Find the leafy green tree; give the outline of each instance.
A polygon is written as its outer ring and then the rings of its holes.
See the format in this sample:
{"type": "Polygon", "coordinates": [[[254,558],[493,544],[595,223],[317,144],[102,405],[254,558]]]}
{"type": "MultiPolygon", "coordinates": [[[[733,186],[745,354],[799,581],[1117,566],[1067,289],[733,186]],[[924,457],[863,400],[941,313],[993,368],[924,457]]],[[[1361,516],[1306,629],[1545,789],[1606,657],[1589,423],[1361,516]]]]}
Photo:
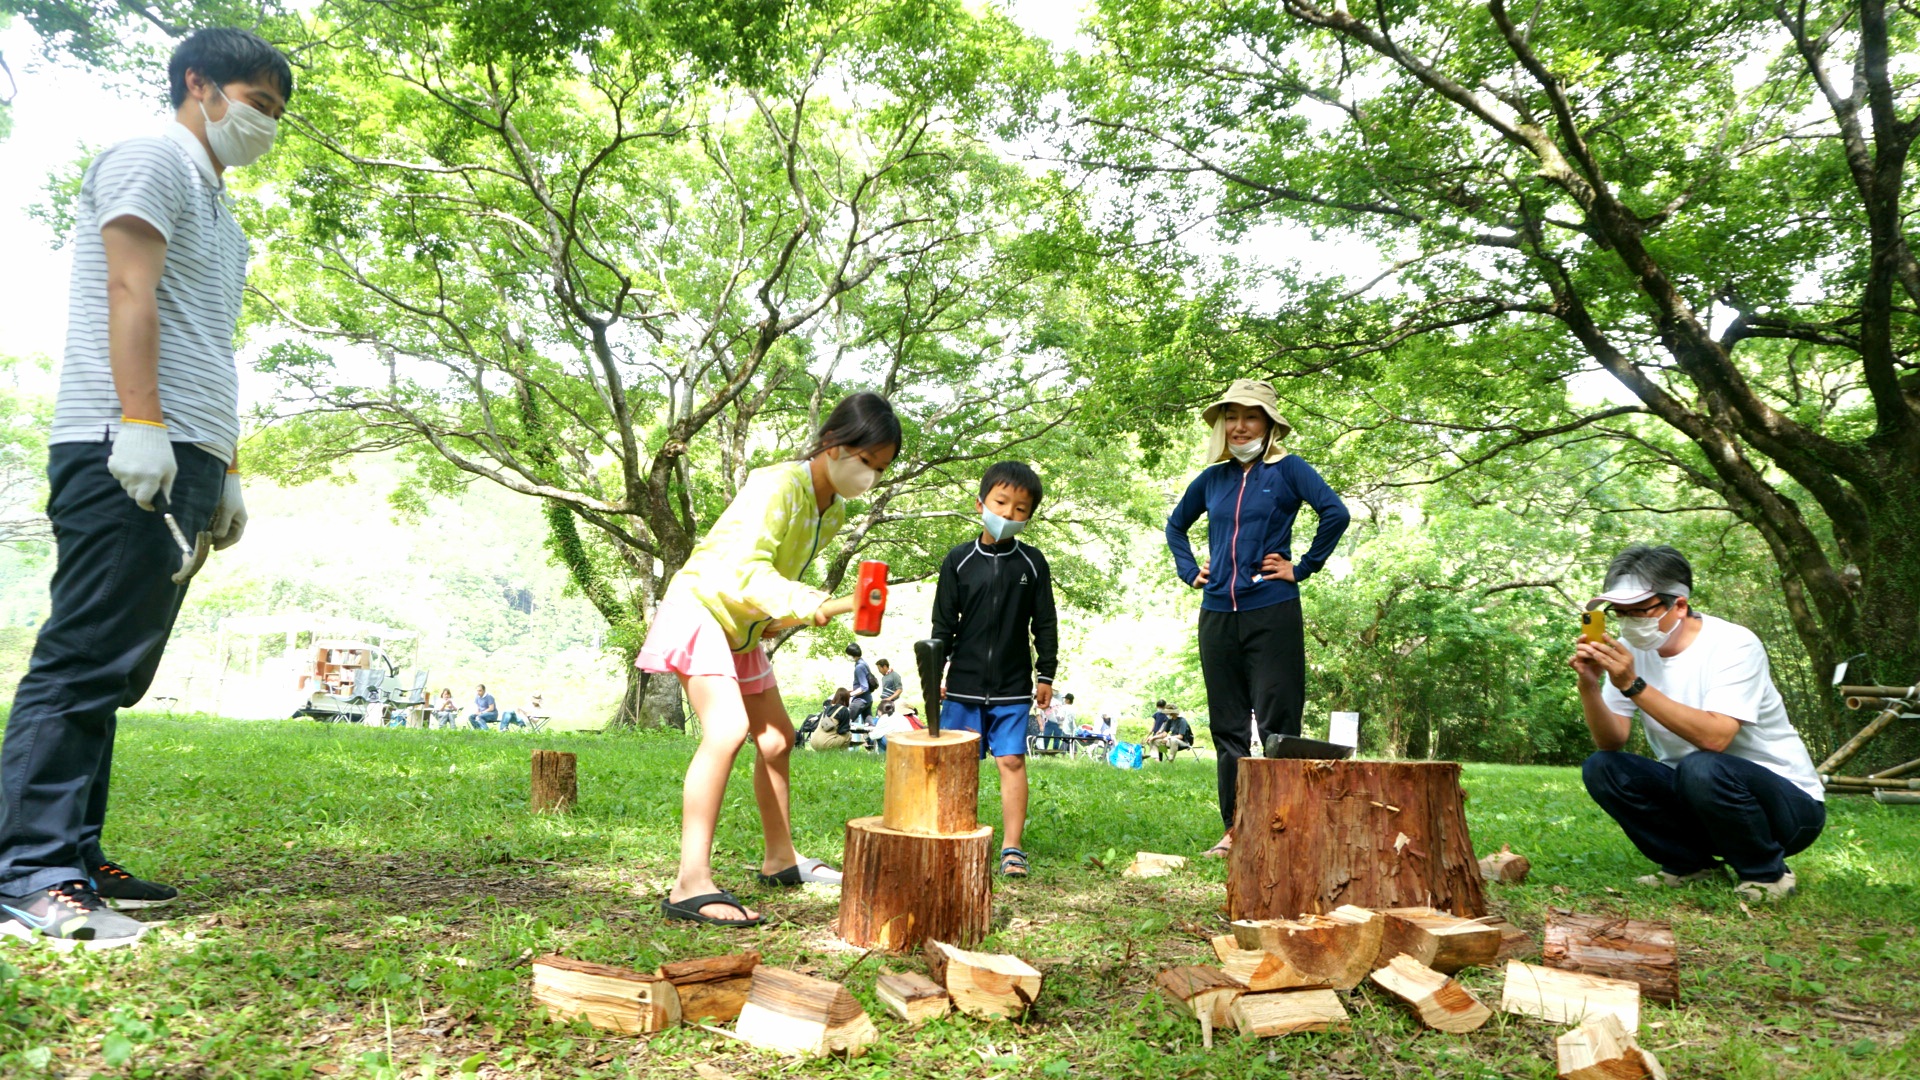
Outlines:
{"type": "Polygon", "coordinates": [[[1754,531],[1770,554],[1794,631],[1818,670],[1865,652],[1875,678],[1907,681],[1920,663],[1920,372],[1913,357],[1920,271],[1904,231],[1914,198],[1905,181],[1920,99],[1900,58],[1914,54],[1914,15],[1880,0],[1792,5],[1604,4],[1577,9],[1384,0],[1363,10],[1340,4],[1102,0],[1090,29],[1098,45],[1073,63],[1075,103],[1058,136],[1064,155],[1124,181],[1114,223],[1129,242],[1214,225],[1225,236],[1373,247],[1385,257],[1378,277],[1360,283],[1301,264],[1265,276],[1236,263],[1202,274],[1175,300],[1154,303],[1151,261],[1087,359],[1102,386],[1147,428],[1160,425],[1234,374],[1274,375],[1331,456],[1393,483],[1433,481],[1501,461],[1528,462],[1557,446],[1608,445],[1622,466],[1675,478],[1647,509],[1732,515],[1754,531]],[[1633,402],[1590,408],[1567,395],[1567,380],[1590,370],[1610,374],[1633,402]]]}
{"type": "MultiPolygon", "coordinates": [[[[294,137],[254,181],[264,197],[246,211],[272,256],[250,281],[260,327],[292,333],[267,350],[267,366],[285,382],[262,450],[283,475],[350,453],[408,446],[429,485],[482,478],[544,502],[555,552],[631,654],[673,574],[751,468],[793,453],[844,391],[872,387],[892,396],[909,423],[908,452],[855,511],[842,544],[822,563],[820,583],[832,589],[862,553],[888,558],[909,579],[931,572],[978,468],[1007,453],[1088,462],[1070,427],[1075,387],[1060,350],[1084,302],[1067,278],[1077,256],[1050,237],[1073,228],[1071,193],[995,153],[983,140],[1003,117],[1029,107],[1046,75],[1028,41],[1004,19],[949,4],[874,0],[786,7],[774,35],[749,33],[764,4],[719,5],[738,32],[710,42],[711,4],[643,17],[611,4],[523,40],[471,8],[401,8],[342,0],[311,26],[294,137]]],[[[634,672],[627,716],[671,723],[678,715],[678,685],[634,672]]],[[[1126,517],[1103,502],[1082,517],[1093,526],[1126,517]]],[[[1124,488],[1126,471],[1102,470],[1094,484],[1124,488]]]]}

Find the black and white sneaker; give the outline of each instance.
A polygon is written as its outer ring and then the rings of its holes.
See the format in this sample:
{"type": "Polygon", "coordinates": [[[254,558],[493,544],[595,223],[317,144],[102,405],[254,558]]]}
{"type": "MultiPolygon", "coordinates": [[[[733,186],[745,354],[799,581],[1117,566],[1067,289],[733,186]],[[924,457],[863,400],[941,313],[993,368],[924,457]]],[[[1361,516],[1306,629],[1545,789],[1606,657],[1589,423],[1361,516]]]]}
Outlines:
{"type": "Polygon", "coordinates": [[[91,885],[98,896],[115,909],[126,910],[161,906],[173,902],[179,895],[176,888],[136,877],[114,862],[107,860],[91,870],[91,885]]]}
{"type": "Polygon", "coordinates": [[[0,897],[0,935],[45,943],[60,951],[69,951],[76,947],[97,950],[134,945],[147,930],[146,925],[109,909],[86,881],[76,880],[17,897],[0,897]]]}

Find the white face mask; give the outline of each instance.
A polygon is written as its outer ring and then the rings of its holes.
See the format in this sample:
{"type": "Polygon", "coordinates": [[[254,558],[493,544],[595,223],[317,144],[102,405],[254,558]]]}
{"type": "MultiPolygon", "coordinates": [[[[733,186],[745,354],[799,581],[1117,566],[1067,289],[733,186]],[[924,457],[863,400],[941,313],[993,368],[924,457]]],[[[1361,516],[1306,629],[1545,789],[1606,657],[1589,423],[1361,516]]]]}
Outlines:
{"type": "Polygon", "coordinates": [[[849,450],[841,447],[841,456],[828,455],[826,470],[830,485],[841,498],[850,499],[856,498],[868,491],[876,482],[878,473],[849,450]]]}
{"type": "Polygon", "coordinates": [[[216,86],[216,90],[228,104],[227,111],[219,121],[208,119],[204,103],[200,103],[209,145],[214,155],[224,167],[243,167],[256,161],[272,147],[277,131],[277,122],[248,103],[229,98],[216,86]]]}
{"type": "Polygon", "coordinates": [[[1246,463],[1254,460],[1261,455],[1267,445],[1265,437],[1246,443],[1229,443],[1228,448],[1233,457],[1241,463],[1246,463]]]}
{"type": "Polygon", "coordinates": [[[1633,648],[1645,651],[1656,651],[1666,645],[1678,631],[1683,620],[1677,619],[1674,628],[1663,631],[1658,624],[1664,619],[1664,615],[1638,617],[1620,616],[1616,619],[1622,641],[1633,648]]]}

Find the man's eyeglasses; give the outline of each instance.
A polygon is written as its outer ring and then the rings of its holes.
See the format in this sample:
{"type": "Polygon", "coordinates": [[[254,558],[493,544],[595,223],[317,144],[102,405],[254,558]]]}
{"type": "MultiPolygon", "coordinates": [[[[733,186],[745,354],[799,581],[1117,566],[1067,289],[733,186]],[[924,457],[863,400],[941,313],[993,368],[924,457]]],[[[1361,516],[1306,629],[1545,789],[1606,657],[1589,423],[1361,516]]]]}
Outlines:
{"type": "Polygon", "coordinates": [[[1649,617],[1666,612],[1672,606],[1671,602],[1665,601],[1657,598],[1640,606],[1629,609],[1624,609],[1617,606],[1610,606],[1609,610],[1614,616],[1631,618],[1649,617]]]}

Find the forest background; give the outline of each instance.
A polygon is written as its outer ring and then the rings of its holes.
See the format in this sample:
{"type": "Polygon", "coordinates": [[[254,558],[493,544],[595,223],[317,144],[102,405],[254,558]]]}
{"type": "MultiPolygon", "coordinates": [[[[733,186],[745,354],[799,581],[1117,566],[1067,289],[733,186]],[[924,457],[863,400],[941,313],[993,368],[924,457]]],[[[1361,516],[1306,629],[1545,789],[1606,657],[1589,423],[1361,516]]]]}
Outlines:
{"type": "MultiPolygon", "coordinates": [[[[235,207],[255,244],[244,333],[252,527],[199,578],[156,693],[186,701],[225,663],[220,618],[301,611],[366,619],[419,633],[409,658],[441,684],[544,691],[572,726],[684,724],[674,687],[633,675],[629,662],[665,584],[749,469],[788,456],[841,394],[876,388],[902,409],[909,445],[813,572],[830,589],[862,558],[885,559],[903,585],[875,655],[903,658],[926,619],[925,578],[974,527],[972,483],[1000,457],[1031,459],[1050,487],[1031,540],[1054,558],[1065,615],[1062,681],[1087,712],[1138,718],[1161,696],[1205,714],[1191,632],[1197,599],[1174,579],[1159,527],[1200,462],[1198,408],[1238,375],[1275,381],[1299,451],[1341,491],[1356,515],[1331,572],[1307,584],[1311,731],[1334,709],[1360,710],[1369,751],[1508,762],[1571,763],[1588,747],[1563,658],[1611,552],[1634,540],[1673,543],[1694,557],[1700,608],[1755,628],[1816,755],[1846,728],[1825,686],[1834,667],[1903,684],[1920,672],[1920,378],[1912,357],[1920,275],[1906,241],[1906,152],[1915,131],[1913,17],[1883,4],[1546,6],[1379,4],[1365,17],[1317,5],[1106,0],[1081,6],[878,0],[449,3],[0,0],[8,244],[4,484],[9,547],[0,558],[0,666],[16,679],[43,607],[50,556],[33,514],[73,194],[88,155],[162,116],[158,58],[191,26],[253,25],[295,56],[298,90],[274,155],[234,176],[235,207]]],[[[845,626],[784,642],[776,660],[796,713],[845,678],[845,626]]]]}

